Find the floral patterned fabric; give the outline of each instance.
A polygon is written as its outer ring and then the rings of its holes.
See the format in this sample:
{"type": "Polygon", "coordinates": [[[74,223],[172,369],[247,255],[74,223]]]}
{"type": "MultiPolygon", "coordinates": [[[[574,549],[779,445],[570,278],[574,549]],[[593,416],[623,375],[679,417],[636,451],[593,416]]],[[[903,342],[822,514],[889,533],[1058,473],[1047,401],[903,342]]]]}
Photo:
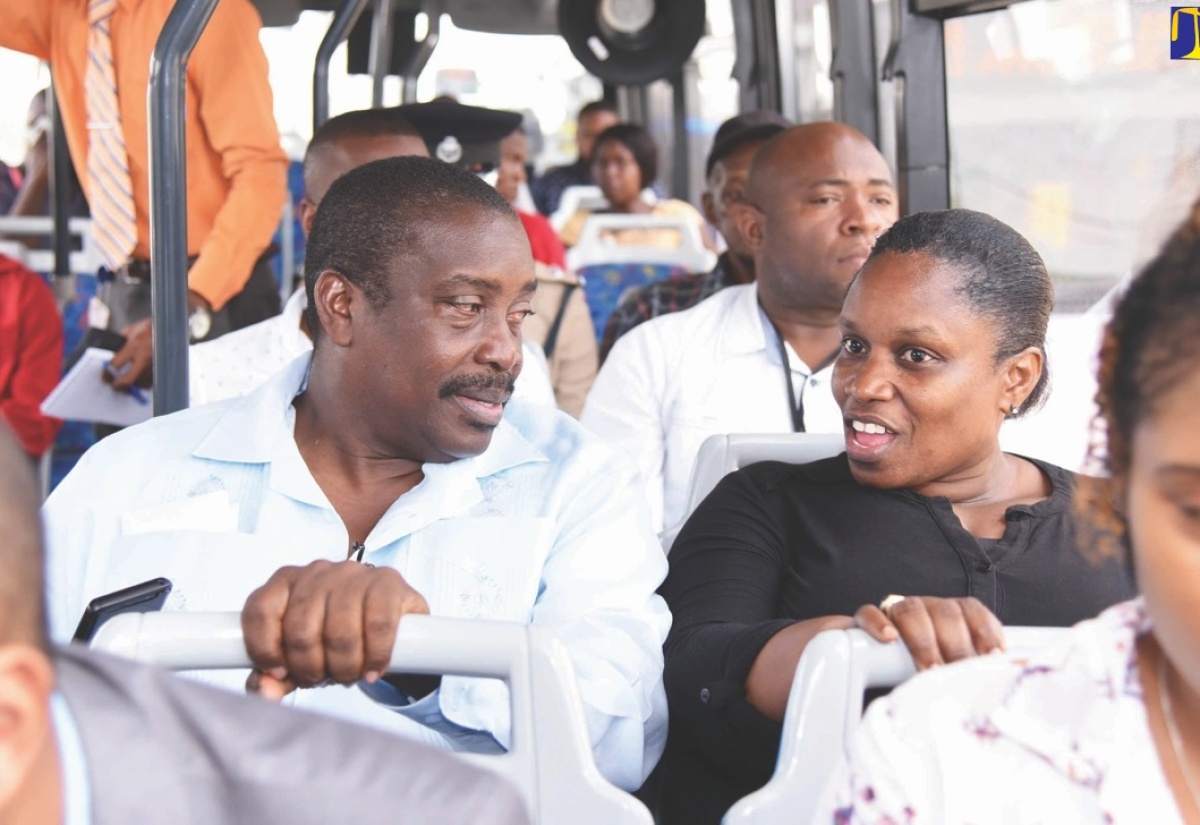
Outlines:
{"type": "Polygon", "coordinates": [[[1141,599],[1118,605],[1073,628],[1068,645],[1025,656],[993,655],[926,672],[872,705],[825,793],[813,822],[837,824],[964,823],[1181,823],[1181,816],[1164,777],[1150,733],[1135,658],[1136,638],[1150,628],[1141,599]]]}

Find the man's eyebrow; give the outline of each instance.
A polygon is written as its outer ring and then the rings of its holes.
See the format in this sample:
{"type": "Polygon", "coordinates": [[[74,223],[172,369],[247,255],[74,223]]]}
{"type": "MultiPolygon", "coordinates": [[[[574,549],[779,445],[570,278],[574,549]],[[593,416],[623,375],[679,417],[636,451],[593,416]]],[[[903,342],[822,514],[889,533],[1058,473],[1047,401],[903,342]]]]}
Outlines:
{"type": "MultiPolygon", "coordinates": [[[[435,288],[439,290],[468,288],[491,294],[501,291],[501,285],[497,280],[469,275],[460,273],[449,277],[437,283],[435,288]]],[[[533,278],[521,287],[521,294],[533,292],[537,289],[537,279],[533,278]]]]}
{"type": "Polygon", "coordinates": [[[456,274],[441,281],[435,286],[439,289],[448,289],[469,288],[491,293],[500,290],[500,284],[495,280],[464,274],[456,274]]]}
{"type": "MultiPolygon", "coordinates": [[[[834,178],[827,178],[813,181],[808,186],[812,188],[823,186],[846,187],[853,186],[849,180],[834,178]]],[[[867,183],[868,186],[875,187],[885,187],[890,189],[894,189],[892,182],[886,179],[870,179],[867,183]]]]}

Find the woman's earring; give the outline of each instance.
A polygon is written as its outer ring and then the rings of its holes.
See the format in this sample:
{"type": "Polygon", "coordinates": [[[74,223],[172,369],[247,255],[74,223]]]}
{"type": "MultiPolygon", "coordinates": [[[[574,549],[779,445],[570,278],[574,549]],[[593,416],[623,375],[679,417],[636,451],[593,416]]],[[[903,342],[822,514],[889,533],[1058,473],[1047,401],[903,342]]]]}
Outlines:
{"type": "Polygon", "coordinates": [[[1009,415],[1015,417],[1020,413],[1020,409],[1019,405],[1011,405],[1009,415]]]}

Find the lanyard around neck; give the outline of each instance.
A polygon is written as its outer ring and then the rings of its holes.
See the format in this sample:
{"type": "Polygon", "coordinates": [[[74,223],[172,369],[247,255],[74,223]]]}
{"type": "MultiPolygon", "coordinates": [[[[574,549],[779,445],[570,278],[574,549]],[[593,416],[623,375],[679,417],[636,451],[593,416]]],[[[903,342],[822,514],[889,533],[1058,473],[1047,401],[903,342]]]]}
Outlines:
{"type": "Polygon", "coordinates": [[[777,340],[788,396],[789,412],[791,417],[793,432],[800,433],[806,432],[804,420],[804,391],[807,384],[807,380],[811,375],[821,371],[835,360],[840,351],[840,346],[827,356],[812,372],[805,376],[806,381],[802,386],[798,397],[795,389],[790,362],[784,337],[774,322],[770,321],[772,328],[775,332],[777,340]]]}

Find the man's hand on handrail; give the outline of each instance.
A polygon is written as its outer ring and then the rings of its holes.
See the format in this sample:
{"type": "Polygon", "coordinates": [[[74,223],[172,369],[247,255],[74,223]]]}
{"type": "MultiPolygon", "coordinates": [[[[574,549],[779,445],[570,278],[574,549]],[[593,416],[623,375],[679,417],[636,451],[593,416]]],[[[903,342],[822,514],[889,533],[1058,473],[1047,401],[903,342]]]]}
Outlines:
{"type": "Polygon", "coordinates": [[[352,561],[339,562],[317,561],[303,567],[283,567],[249,597],[242,613],[243,640],[254,667],[246,689],[276,700],[298,687],[312,687],[329,683],[350,684],[364,679],[372,683],[387,672],[395,643],[397,623],[404,614],[430,613],[425,599],[393,568],[377,568],[352,561]]]}

